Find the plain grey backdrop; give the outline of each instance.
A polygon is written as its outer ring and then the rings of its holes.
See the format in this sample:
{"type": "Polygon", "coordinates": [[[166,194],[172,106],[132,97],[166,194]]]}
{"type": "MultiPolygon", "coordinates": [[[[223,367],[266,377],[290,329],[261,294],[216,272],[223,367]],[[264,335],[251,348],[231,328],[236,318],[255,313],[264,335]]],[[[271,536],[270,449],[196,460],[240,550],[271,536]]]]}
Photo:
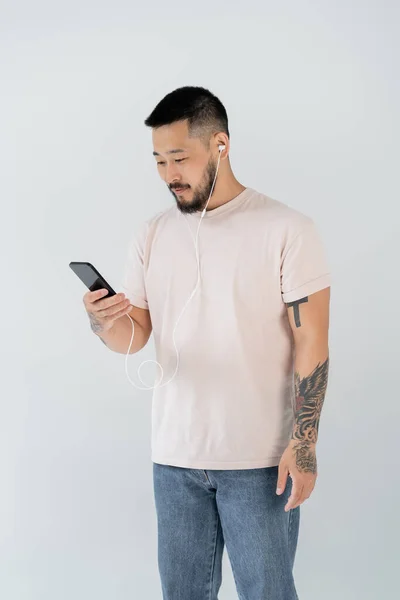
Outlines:
{"type": "MultiPolygon", "coordinates": [[[[226,105],[231,131],[231,162],[238,180],[313,217],[325,242],[333,276],[330,337],[331,370],[317,449],[319,474],[313,495],[303,504],[295,573],[300,600],[373,600],[397,596],[399,555],[399,256],[399,5],[393,1],[299,1],[227,3],[156,2],[140,4],[121,0],[97,2],[90,0],[6,2],[0,8],[1,137],[1,287],[0,596],[6,600],[95,600],[161,599],[157,565],[156,519],[153,498],[150,441],[151,392],[139,392],[129,383],[124,370],[125,356],[112,353],[92,334],[82,300],[86,289],[68,267],[70,261],[91,261],[115,288],[119,286],[129,240],[139,224],[174,201],[156,171],[150,130],[142,122],[165,94],[182,85],[205,85],[226,105]]],[[[137,369],[143,359],[155,358],[152,338],[143,352],[129,358],[130,376],[139,384],[137,369]]],[[[221,600],[237,598],[226,551],[221,600]]],[[[145,367],[140,374],[150,385],[159,372],[145,367]]]]}

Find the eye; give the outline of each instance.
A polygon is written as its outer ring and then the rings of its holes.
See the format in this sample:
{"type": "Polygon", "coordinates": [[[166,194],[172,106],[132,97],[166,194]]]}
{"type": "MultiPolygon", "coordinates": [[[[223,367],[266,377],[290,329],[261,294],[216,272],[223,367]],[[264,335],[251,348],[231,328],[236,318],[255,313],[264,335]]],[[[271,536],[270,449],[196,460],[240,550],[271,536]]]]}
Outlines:
{"type": "MultiPolygon", "coordinates": [[[[175,159],[175,162],[178,163],[183,162],[181,161],[187,160],[187,157],[180,159],[175,159]]],[[[163,161],[159,161],[158,160],[157,165],[163,165],[166,163],[163,161]]]]}

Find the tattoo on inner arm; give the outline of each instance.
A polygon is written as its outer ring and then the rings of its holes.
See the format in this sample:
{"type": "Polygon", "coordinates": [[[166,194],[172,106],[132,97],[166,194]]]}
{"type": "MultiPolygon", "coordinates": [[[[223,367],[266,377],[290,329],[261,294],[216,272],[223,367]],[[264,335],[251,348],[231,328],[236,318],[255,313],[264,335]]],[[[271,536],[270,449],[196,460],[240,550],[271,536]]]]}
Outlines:
{"type": "Polygon", "coordinates": [[[92,314],[89,314],[90,325],[93,332],[98,335],[98,336],[105,345],[107,346],[107,343],[101,338],[99,334],[101,331],[101,326],[100,324],[92,314]]]}
{"type": "Polygon", "coordinates": [[[301,326],[300,317],[299,305],[302,303],[308,302],[308,296],[303,298],[287,304],[288,308],[293,306],[296,327],[300,327],[301,326]]]}
{"type": "Polygon", "coordinates": [[[315,444],[317,441],[320,417],[326,391],[328,379],[329,361],[329,356],[322,364],[318,363],[318,365],[310,375],[300,379],[298,372],[295,372],[295,421],[291,439],[297,442],[294,448],[296,455],[296,462],[299,470],[316,473],[315,444]]]}

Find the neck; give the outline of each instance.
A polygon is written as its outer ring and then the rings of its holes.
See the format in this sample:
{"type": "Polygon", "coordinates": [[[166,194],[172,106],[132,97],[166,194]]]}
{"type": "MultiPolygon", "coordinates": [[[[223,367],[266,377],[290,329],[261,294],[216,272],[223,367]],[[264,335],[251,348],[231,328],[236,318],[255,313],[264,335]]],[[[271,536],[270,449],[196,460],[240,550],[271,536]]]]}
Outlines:
{"type": "Polygon", "coordinates": [[[214,188],[213,193],[208,203],[207,208],[207,212],[216,208],[228,202],[237,196],[247,188],[235,179],[232,175],[232,178],[221,180],[220,181],[218,177],[214,188]]]}

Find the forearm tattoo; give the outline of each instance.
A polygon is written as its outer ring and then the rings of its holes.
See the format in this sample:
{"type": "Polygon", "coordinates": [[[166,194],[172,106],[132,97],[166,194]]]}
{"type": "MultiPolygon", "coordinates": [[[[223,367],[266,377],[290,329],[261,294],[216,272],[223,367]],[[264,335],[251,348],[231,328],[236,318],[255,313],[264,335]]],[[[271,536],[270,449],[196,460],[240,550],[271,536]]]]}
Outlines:
{"type": "Polygon", "coordinates": [[[304,298],[297,300],[293,302],[287,303],[287,307],[293,307],[295,323],[297,328],[301,326],[300,315],[299,305],[302,303],[308,302],[308,297],[304,297],[304,298]]]}
{"type": "Polygon", "coordinates": [[[318,363],[318,365],[310,375],[300,379],[298,372],[295,372],[295,420],[292,435],[292,441],[296,442],[293,448],[296,455],[296,464],[300,471],[316,472],[316,468],[315,445],[317,441],[320,417],[326,391],[328,379],[329,361],[329,357],[322,364],[318,363]]]}
{"type": "Polygon", "coordinates": [[[100,333],[102,329],[100,324],[92,314],[89,314],[90,325],[93,332],[98,335],[98,336],[105,345],[107,346],[106,342],[100,337],[100,333]]]}

